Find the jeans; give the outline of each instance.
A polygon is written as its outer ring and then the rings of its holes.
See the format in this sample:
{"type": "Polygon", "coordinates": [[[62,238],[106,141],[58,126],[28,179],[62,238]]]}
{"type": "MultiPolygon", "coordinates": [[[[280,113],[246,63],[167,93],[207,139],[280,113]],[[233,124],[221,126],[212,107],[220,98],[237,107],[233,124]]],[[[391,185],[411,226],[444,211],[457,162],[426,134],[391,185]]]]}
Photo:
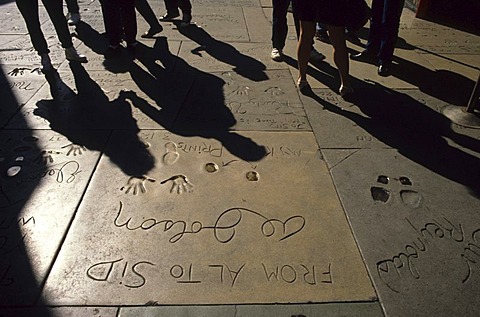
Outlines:
{"type": "Polygon", "coordinates": [[[392,62],[395,45],[397,40],[400,21],[400,19],[405,0],[373,0],[371,11],[371,20],[367,46],[366,49],[370,54],[377,54],[378,61],[379,63],[388,65],[392,62]]]}
{"type": "MultiPolygon", "coordinates": [[[[16,0],[16,3],[19,10],[25,21],[31,40],[33,46],[39,55],[47,54],[50,52],[43,33],[40,26],[38,0],[16,0]]],[[[71,37],[65,17],[63,13],[63,0],[42,0],[43,3],[54,26],[59,39],[63,48],[68,48],[73,46],[71,37]]]]}
{"type": "MultiPolygon", "coordinates": [[[[284,48],[288,31],[287,18],[288,8],[291,2],[294,2],[290,0],[272,0],[273,11],[272,24],[272,37],[271,39],[273,48],[276,48],[281,50],[284,48]]],[[[299,23],[295,13],[295,8],[293,8],[293,14],[295,23],[295,27],[297,35],[297,39],[299,36],[299,23]]]]}
{"type": "Polygon", "coordinates": [[[167,11],[167,13],[174,14],[175,12],[175,14],[179,13],[177,8],[181,8],[183,14],[190,14],[191,16],[192,6],[190,0],[164,0],[167,11]]]}

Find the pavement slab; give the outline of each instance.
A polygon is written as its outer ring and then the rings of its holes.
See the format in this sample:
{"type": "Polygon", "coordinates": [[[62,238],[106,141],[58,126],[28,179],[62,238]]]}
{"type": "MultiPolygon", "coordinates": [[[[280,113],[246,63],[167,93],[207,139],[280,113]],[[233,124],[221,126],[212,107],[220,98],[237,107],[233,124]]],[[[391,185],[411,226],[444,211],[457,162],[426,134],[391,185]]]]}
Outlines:
{"type": "MultiPolygon", "coordinates": [[[[24,35],[6,43],[4,48],[0,52],[0,63],[6,65],[21,65],[25,67],[40,67],[40,58],[33,48],[28,35],[24,35]]],[[[56,35],[46,35],[45,37],[50,51],[51,51],[49,55],[54,66],[54,67],[58,67],[61,63],[65,61],[65,53],[56,35]]],[[[74,46],[78,46],[81,43],[77,40],[73,39],[74,46]]]]}
{"type": "Polygon", "coordinates": [[[275,62],[271,60],[270,55],[271,45],[264,43],[234,43],[230,44],[213,39],[208,34],[203,32],[201,28],[192,27],[189,35],[194,42],[182,42],[182,46],[179,55],[179,57],[184,59],[191,66],[206,72],[235,71],[239,72],[244,71],[263,71],[267,69],[288,69],[288,64],[275,62]]]}
{"type": "Polygon", "coordinates": [[[82,65],[74,64],[69,65],[70,71],[60,71],[46,76],[48,84],[43,86],[38,92],[9,123],[8,128],[23,129],[27,128],[50,129],[69,133],[65,130],[88,129],[123,129],[158,128],[171,127],[193,80],[181,73],[169,73],[154,77],[142,64],[130,61],[126,73],[115,73],[100,71],[87,71],[82,65]],[[54,100],[51,96],[59,93],[60,97],[54,100]]]}
{"type": "MultiPolygon", "coordinates": [[[[340,197],[376,287],[385,310],[393,315],[421,315],[448,314],[469,316],[480,307],[472,301],[471,294],[478,294],[478,253],[473,250],[478,250],[479,210],[478,190],[473,183],[462,184],[459,179],[450,178],[479,174],[478,157],[473,158],[478,166],[456,167],[446,163],[449,158],[440,160],[455,172],[450,175],[443,175],[431,167],[437,162],[415,162],[394,149],[362,150],[345,154],[344,159],[335,164],[330,169],[340,197]]],[[[325,158],[342,155],[336,150],[323,150],[325,158]]]]}
{"type": "MultiPolygon", "coordinates": [[[[265,316],[478,316],[479,266],[480,129],[466,128],[447,119],[444,112],[465,108],[479,74],[479,36],[418,18],[407,8],[403,12],[391,76],[378,77],[376,65],[351,61],[350,68],[355,94],[345,100],[338,95],[339,81],[330,44],[315,41],[314,47],[326,56],[325,62],[310,62],[308,78],[315,94],[301,95],[295,86],[297,38],[291,13],[287,16],[288,29],[284,63],[270,61],[272,0],[193,0],[193,23],[187,27],[179,27],[179,20],[162,24],[164,30],[151,39],[139,38],[149,25],[137,11],[139,45],[134,55],[122,47],[118,56],[105,59],[107,43],[100,0],[78,0],[82,22],[69,27],[78,51],[87,55],[89,64],[68,63],[49,18],[40,2],[40,18],[57,72],[39,74],[40,59],[33,50],[24,22],[13,0],[0,0],[0,317],[107,316],[265,316]]],[[[363,50],[367,40],[369,24],[357,32],[360,42],[348,37],[349,54],[363,50]]],[[[164,0],[147,0],[157,17],[165,14],[164,0]]]]}
{"type": "Polygon", "coordinates": [[[143,305],[152,301],[161,304],[221,304],[244,303],[371,301],[376,298],[347,223],[334,192],[324,161],[319,159],[318,150],[312,133],[234,133],[220,142],[203,138],[183,138],[167,132],[161,133],[153,131],[141,139],[148,145],[134,155],[126,156],[132,147],[122,133],[116,133],[107,151],[109,159],[103,158],[94,176],[69,234],[43,292],[47,302],[54,305],[143,305]],[[147,170],[145,160],[152,162],[156,164],[147,170]]]}
{"type": "Polygon", "coordinates": [[[0,107],[0,126],[3,127],[10,119],[46,82],[44,76],[39,73],[38,70],[32,67],[26,67],[15,65],[2,65],[2,74],[0,78],[0,100],[2,100],[2,107],[0,107]]]}
{"type": "Polygon", "coordinates": [[[175,131],[220,130],[227,130],[232,127],[236,130],[291,130],[296,131],[311,130],[295,86],[288,70],[276,70],[274,71],[258,71],[207,73],[199,73],[193,86],[187,97],[175,124],[175,131]]]}
{"type": "Polygon", "coordinates": [[[99,150],[106,141],[106,134],[89,131],[81,137],[88,137],[95,140],[96,146],[93,150],[82,145],[75,144],[64,136],[50,131],[2,131],[0,135],[1,144],[0,161],[1,172],[0,201],[1,220],[0,271],[2,289],[7,291],[1,293],[0,305],[32,304],[37,297],[40,287],[46,276],[71,221],[99,157],[99,150]],[[55,199],[59,195],[68,195],[70,199],[55,199]]]}
{"type": "Polygon", "coordinates": [[[5,317],[24,317],[28,316],[43,317],[80,317],[78,316],[87,317],[117,317],[118,308],[98,307],[35,307],[31,308],[22,308],[0,309],[0,316],[5,317]]]}
{"type": "Polygon", "coordinates": [[[295,304],[281,305],[283,304],[261,305],[244,305],[204,306],[197,307],[181,306],[155,307],[131,307],[121,308],[119,317],[158,317],[162,316],[183,317],[193,316],[198,317],[246,317],[250,316],[265,317],[290,316],[303,316],[307,317],[320,316],[330,317],[343,316],[347,317],[354,316],[366,316],[377,317],[384,316],[380,306],[378,303],[344,303],[322,304],[307,304],[303,305],[295,304]]]}
{"type": "Polygon", "coordinates": [[[357,91],[350,101],[346,101],[336,94],[328,90],[314,90],[313,97],[302,97],[306,111],[321,148],[380,148],[390,147],[397,148],[400,152],[417,150],[422,152],[426,149],[434,149],[443,146],[445,137],[460,141],[465,137],[473,142],[480,136],[478,130],[472,129],[455,127],[442,113],[442,109],[449,104],[430,95],[416,90],[392,90],[376,83],[369,84],[365,83],[365,89],[357,91]],[[338,134],[338,127],[342,127],[342,133],[338,134]]]}
{"type": "MultiPolygon", "coordinates": [[[[28,34],[28,32],[23,18],[14,2],[10,2],[12,3],[2,4],[2,18],[0,22],[0,34],[28,34]]],[[[46,22],[49,18],[47,13],[43,6],[39,6],[39,20],[41,25],[46,22]]]]}

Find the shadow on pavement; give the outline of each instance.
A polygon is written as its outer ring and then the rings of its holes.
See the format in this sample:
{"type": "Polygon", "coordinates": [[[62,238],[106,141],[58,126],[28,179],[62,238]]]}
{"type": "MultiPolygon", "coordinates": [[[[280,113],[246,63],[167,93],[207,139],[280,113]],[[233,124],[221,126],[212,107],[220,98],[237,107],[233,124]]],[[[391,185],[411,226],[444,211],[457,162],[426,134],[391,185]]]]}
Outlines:
{"type": "Polygon", "coordinates": [[[51,129],[63,135],[76,145],[85,147],[90,150],[102,152],[127,175],[139,177],[143,176],[155,166],[155,160],[144,143],[138,136],[139,129],[136,120],[132,117],[131,106],[126,100],[126,94],[120,93],[115,100],[110,101],[108,97],[96,82],[92,80],[81,64],[71,62],[70,67],[74,76],[78,94],[70,90],[68,86],[64,84],[56,71],[46,75],[54,100],[42,100],[37,103],[37,108],[34,113],[49,121],[51,129]],[[84,133],[88,130],[112,130],[117,129],[122,130],[121,141],[111,146],[106,146],[96,138],[92,138],[91,134],[84,133]],[[56,96],[59,86],[68,92],[63,91],[61,96],[56,96]]]}
{"type": "MultiPolygon", "coordinates": [[[[41,293],[45,277],[36,275],[36,261],[31,256],[27,244],[35,228],[36,219],[31,212],[25,210],[26,202],[30,200],[40,183],[41,179],[38,175],[43,175],[46,171],[46,165],[44,161],[37,158],[42,154],[42,149],[37,142],[38,138],[33,135],[31,130],[19,131],[2,130],[0,134],[0,314],[13,314],[46,317],[52,316],[50,310],[46,308],[41,293]],[[36,306],[30,310],[13,308],[17,306],[36,306]]],[[[20,109],[20,105],[10,87],[1,90],[1,108],[0,113],[14,113],[20,109]]],[[[0,65],[0,84],[9,83],[3,70],[0,65]]]]}
{"type": "Polygon", "coordinates": [[[307,95],[318,102],[324,109],[347,118],[376,138],[387,145],[395,149],[407,158],[421,165],[435,173],[467,187],[473,196],[480,197],[480,159],[468,151],[480,154],[480,140],[471,137],[457,132],[452,129],[450,120],[421,102],[404,93],[390,89],[374,82],[367,83],[363,82],[349,101],[359,108],[364,115],[356,113],[345,108],[341,108],[319,97],[313,91],[307,95]],[[466,149],[461,149],[450,144],[445,138],[449,139],[454,143],[466,149]]]}
{"type": "Polygon", "coordinates": [[[247,55],[242,54],[230,44],[220,41],[214,38],[202,28],[196,25],[192,25],[188,27],[178,27],[178,31],[185,36],[199,45],[200,46],[190,51],[192,52],[190,53],[201,56],[204,52],[219,61],[234,66],[234,72],[246,78],[256,81],[263,81],[269,79],[265,73],[266,66],[259,61],[247,55]]]}
{"type": "MultiPolygon", "coordinates": [[[[150,103],[135,92],[130,90],[124,92],[121,96],[131,101],[132,105],[163,127],[173,133],[182,136],[197,136],[216,139],[233,154],[246,161],[257,161],[263,158],[267,150],[250,139],[229,129],[235,125],[236,121],[232,113],[225,105],[225,99],[223,91],[224,80],[214,75],[199,70],[191,66],[182,59],[170,52],[166,38],[161,36],[156,38],[152,48],[141,43],[137,46],[134,58],[124,48],[115,58],[107,59],[104,64],[107,70],[113,73],[124,73],[128,72],[142,93],[155,103],[150,103]]],[[[228,49],[233,58],[221,55],[224,60],[237,66],[236,72],[253,80],[259,81],[269,79],[263,71],[265,65],[245,55],[241,54],[228,44],[214,40],[215,44],[228,49]],[[246,67],[251,63],[252,67],[246,67]]],[[[81,30],[77,30],[79,39],[88,38],[85,45],[92,45],[91,49],[96,52],[100,52],[106,47],[102,43],[103,36],[83,22],[81,30]]],[[[199,34],[212,39],[203,29],[199,34]]],[[[219,46],[214,49],[218,56],[219,46]]]]}

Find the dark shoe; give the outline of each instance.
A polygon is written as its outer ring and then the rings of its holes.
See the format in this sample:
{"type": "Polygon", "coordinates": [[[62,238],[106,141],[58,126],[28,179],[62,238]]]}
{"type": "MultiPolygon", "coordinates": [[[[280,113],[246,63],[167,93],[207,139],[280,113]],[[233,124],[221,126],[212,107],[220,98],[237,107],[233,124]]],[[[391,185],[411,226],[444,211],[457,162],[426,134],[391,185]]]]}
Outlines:
{"type": "Polygon", "coordinates": [[[163,32],[163,27],[161,25],[157,25],[159,26],[152,27],[141,35],[142,38],[151,38],[155,36],[156,34],[161,32],[162,30],[163,32]]]}
{"type": "Polygon", "coordinates": [[[378,75],[383,76],[381,77],[386,77],[391,75],[391,65],[385,64],[381,64],[378,68],[378,72],[377,70],[378,75]]]}
{"type": "Polygon", "coordinates": [[[183,13],[182,22],[181,20],[180,27],[185,27],[190,25],[192,20],[192,16],[191,13],[183,13]]]}
{"type": "Polygon", "coordinates": [[[178,11],[174,13],[172,13],[168,12],[158,19],[161,21],[164,22],[170,22],[174,19],[178,17],[180,15],[178,11]]]}
{"type": "Polygon", "coordinates": [[[350,54],[350,59],[356,61],[367,62],[371,62],[369,63],[375,62],[375,58],[373,54],[366,50],[356,54],[350,54]]]}
{"type": "Polygon", "coordinates": [[[322,42],[326,43],[330,43],[330,39],[328,34],[327,31],[323,31],[323,30],[321,31],[316,31],[315,36],[316,39],[322,42]]]}
{"type": "Polygon", "coordinates": [[[139,42],[135,41],[131,43],[127,43],[127,50],[130,54],[135,55],[136,52],[139,44],[139,42]]]}
{"type": "Polygon", "coordinates": [[[356,33],[356,32],[350,30],[346,30],[345,35],[346,39],[351,42],[355,44],[357,44],[361,43],[360,39],[359,38],[356,33]]]}
{"type": "Polygon", "coordinates": [[[119,57],[121,53],[119,45],[110,45],[107,49],[104,54],[103,54],[106,59],[111,59],[119,57]]]}

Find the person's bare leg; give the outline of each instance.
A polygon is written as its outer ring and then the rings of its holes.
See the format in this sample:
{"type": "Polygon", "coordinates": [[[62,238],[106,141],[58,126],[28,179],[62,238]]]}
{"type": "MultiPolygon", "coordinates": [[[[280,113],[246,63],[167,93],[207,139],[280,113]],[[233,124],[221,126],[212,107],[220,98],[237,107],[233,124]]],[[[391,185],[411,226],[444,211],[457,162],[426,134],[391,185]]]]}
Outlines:
{"type": "Polygon", "coordinates": [[[328,26],[329,35],[333,48],[333,56],[336,67],[337,66],[340,77],[341,83],[341,87],[345,87],[350,92],[352,92],[350,79],[349,72],[349,63],[348,54],[345,37],[345,27],[328,26]]]}
{"type": "Polygon", "coordinates": [[[297,83],[306,82],[307,71],[310,54],[314,36],[315,32],[315,22],[300,21],[300,35],[298,43],[297,50],[298,69],[299,73],[297,83]]]}

